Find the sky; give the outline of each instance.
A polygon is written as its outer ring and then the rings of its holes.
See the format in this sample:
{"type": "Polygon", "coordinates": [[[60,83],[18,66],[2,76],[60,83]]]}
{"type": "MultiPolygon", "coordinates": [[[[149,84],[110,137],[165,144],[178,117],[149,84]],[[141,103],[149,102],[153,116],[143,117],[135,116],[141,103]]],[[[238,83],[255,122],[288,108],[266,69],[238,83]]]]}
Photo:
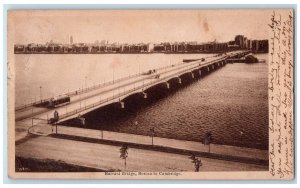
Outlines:
{"type": "Polygon", "coordinates": [[[110,43],[115,42],[123,43],[156,42],[154,43],[163,42],[188,41],[206,42],[216,40],[220,42],[226,42],[234,39],[234,35],[241,34],[251,39],[268,39],[269,24],[272,10],[265,9],[249,10],[251,9],[237,10],[217,10],[138,10],[124,10],[72,11],[11,11],[9,14],[8,27],[9,33],[11,32],[14,43],[22,44],[33,43],[45,43],[51,41],[61,43],[69,43],[70,36],[73,36],[73,42],[84,42],[91,43],[97,41],[106,40],[110,43]]]}

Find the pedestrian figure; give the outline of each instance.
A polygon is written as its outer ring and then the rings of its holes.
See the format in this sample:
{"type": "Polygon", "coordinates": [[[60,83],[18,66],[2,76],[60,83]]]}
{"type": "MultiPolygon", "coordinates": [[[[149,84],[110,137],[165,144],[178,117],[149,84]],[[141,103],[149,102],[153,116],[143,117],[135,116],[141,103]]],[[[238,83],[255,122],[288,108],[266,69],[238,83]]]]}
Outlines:
{"type": "Polygon", "coordinates": [[[194,155],[196,154],[191,154],[191,156],[189,158],[193,161],[190,161],[194,164],[195,172],[199,172],[201,165],[202,167],[202,162],[200,158],[199,160],[199,158],[194,155]]]}

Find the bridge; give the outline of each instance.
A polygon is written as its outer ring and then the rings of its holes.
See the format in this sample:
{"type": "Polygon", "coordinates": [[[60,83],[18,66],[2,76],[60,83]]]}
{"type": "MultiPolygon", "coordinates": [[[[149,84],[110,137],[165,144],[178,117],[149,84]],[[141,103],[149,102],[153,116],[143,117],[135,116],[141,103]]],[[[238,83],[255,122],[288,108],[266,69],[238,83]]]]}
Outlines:
{"type": "Polygon", "coordinates": [[[49,120],[54,117],[54,112],[57,111],[59,115],[59,119],[54,123],[56,124],[73,118],[80,117],[85,114],[110,104],[115,104],[119,106],[119,108],[126,108],[126,98],[135,95],[143,99],[148,98],[153,89],[164,90],[166,91],[171,90],[179,84],[186,84],[203,76],[227,64],[227,59],[240,58],[251,52],[247,51],[235,51],[224,54],[211,56],[197,60],[193,60],[187,63],[179,63],[153,70],[143,73],[111,81],[105,84],[101,84],[88,88],[64,94],[65,95],[70,97],[70,103],[54,108],[49,108],[38,106],[48,99],[18,107],[15,110],[16,132],[16,140],[24,138],[28,131],[32,131],[39,125],[38,134],[48,134],[54,130],[49,130],[51,126],[44,126],[52,123],[49,120]]]}

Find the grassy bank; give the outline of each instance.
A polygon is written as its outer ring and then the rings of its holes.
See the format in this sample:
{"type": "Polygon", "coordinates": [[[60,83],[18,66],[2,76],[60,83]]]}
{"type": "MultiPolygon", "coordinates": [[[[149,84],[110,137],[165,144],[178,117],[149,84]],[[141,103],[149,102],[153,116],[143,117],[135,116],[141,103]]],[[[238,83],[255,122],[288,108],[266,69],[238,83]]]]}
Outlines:
{"type": "MultiPolygon", "coordinates": [[[[15,171],[18,172],[105,172],[105,170],[80,166],[76,165],[68,164],[62,161],[58,161],[47,159],[36,159],[30,158],[16,157],[15,160],[15,171]]],[[[113,171],[115,170],[111,170],[109,171],[113,171]]]]}

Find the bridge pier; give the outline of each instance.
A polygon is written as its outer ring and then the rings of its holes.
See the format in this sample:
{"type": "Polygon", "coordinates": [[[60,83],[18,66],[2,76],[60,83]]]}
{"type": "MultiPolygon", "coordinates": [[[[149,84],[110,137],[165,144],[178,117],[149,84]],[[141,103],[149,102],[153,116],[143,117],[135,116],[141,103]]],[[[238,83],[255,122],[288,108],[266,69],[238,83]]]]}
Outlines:
{"type": "Polygon", "coordinates": [[[125,107],[125,103],[122,101],[119,102],[121,108],[124,109],[125,107]]]}
{"type": "MultiPolygon", "coordinates": [[[[77,118],[79,122],[80,125],[83,126],[86,124],[86,121],[84,117],[83,117],[79,114],[77,118]]],[[[56,129],[56,131],[57,131],[57,130],[56,129]]]]}
{"type": "Polygon", "coordinates": [[[194,80],[195,77],[193,72],[191,72],[191,76],[194,80]]]}
{"type": "Polygon", "coordinates": [[[210,72],[210,69],[208,65],[207,68],[207,72],[210,72]]]}
{"type": "Polygon", "coordinates": [[[199,77],[201,77],[201,70],[199,70],[199,77]]]}
{"type": "Polygon", "coordinates": [[[170,89],[170,83],[166,82],[165,81],[167,89],[170,89]]]}
{"type": "Polygon", "coordinates": [[[145,99],[147,99],[147,93],[143,92],[142,92],[144,100],[145,99]]]}
{"type": "Polygon", "coordinates": [[[181,84],[182,84],[182,81],[180,77],[176,77],[178,78],[178,83],[181,84]]]}

